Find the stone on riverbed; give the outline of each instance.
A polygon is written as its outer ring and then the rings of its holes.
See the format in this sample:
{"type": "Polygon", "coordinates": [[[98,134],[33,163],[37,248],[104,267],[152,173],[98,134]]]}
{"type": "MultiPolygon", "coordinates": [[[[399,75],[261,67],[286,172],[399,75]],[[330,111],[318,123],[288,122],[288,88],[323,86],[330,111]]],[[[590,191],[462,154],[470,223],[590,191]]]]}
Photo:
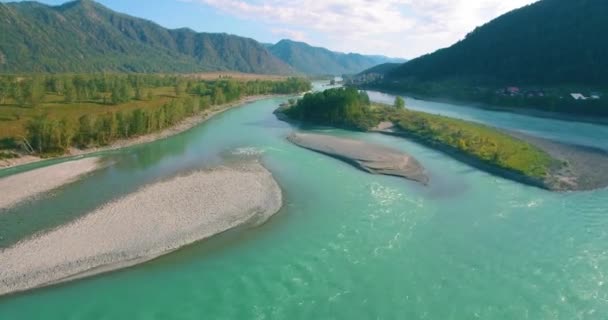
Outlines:
{"type": "Polygon", "coordinates": [[[12,247],[0,251],[0,295],[31,289],[126,267],[152,259],[192,243],[245,224],[258,224],[264,222],[280,210],[282,203],[282,192],[270,172],[255,161],[208,170],[195,172],[153,184],[104,206],[74,222],[47,233],[24,240],[12,247]]]}

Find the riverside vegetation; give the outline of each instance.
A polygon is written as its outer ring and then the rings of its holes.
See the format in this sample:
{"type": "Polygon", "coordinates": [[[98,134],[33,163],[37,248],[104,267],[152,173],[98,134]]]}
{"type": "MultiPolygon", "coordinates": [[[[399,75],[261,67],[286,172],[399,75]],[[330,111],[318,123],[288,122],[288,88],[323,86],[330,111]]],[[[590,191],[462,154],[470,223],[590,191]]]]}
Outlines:
{"type": "MultiPolygon", "coordinates": [[[[56,155],[66,153],[70,147],[87,148],[107,145],[116,140],[140,136],[170,127],[182,120],[220,105],[236,101],[246,96],[273,94],[290,94],[310,90],[311,82],[298,78],[288,78],[279,81],[261,80],[240,81],[233,79],[220,79],[211,81],[199,80],[193,77],[153,75],[139,75],[78,74],[74,75],[46,75],[0,76],[0,149],[21,149],[42,155],[56,155]]],[[[4,158],[15,156],[10,152],[2,152],[4,158]]]]}
{"type": "Polygon", "coordinates": [[[461,120],[409,110],[405,108],[402,100],[397,99],[394,106],[372,104],[366,93],[352,88],[328,89],[323,92],[306,94],[301,100],[292,102],[278,111],[291,119],[318,124],[365,131],[371,130],[383,122],[391,122],[399,129],[399,133],[425,144],[445,150],[453,150],[483,163],[539,181],[546,177],[552,167],[557,164],[555,160],[539,148],[488,126],[461,120]]]}

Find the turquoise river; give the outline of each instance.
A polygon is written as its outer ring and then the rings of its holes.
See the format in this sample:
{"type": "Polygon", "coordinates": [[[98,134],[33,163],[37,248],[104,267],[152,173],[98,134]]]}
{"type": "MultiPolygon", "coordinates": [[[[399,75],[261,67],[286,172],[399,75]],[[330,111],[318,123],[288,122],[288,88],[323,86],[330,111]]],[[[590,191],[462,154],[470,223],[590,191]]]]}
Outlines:
{"type": "MultiPolygon", "coordinates": [[[[412,153],[430,172],[431,182],[428,187],[391,177],[369,175],[333,159],[290,145],[284,137],[296,128],[275,119],[272,112],[284,99],[271,98],[232,109],[189,131],[167,139],[100,155],[114,164],[41,198],[0,213],[0,250],[29,235],[65,224],[105,203],[148,184],[191,170],[216,165],[228,158],[259,156],[284,189],[285,203],[282,211],[262,227],[232,231],[193,245],[143,265],[66,284],[0,298],[0,320],[39,319],[373,319],[493,320],[608,319],[608,190],[570,193],[553,193],[491,176],[439,153],[403,139],[379,135],[318,128],[313,130],[388,145],[412,153]]],[[[453,105],[408,99],[408,107],[480,122],[550,138],[608,149],[608,126],[537,118],[453,105]]],[[[54,162],[49,162],[0,172],[0,177],[54,162]]],[[[395,97],[372,91],[373,100],[389,102],[395,97]]]]}

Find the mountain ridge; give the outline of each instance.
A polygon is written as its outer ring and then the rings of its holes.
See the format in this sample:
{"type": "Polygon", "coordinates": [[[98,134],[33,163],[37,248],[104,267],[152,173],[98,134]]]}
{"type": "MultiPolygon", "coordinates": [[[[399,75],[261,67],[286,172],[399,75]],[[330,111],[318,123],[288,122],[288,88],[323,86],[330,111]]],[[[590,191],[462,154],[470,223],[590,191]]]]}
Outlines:
{"type": "Polygon", "coordinates": [[[406,59],[395,58],[391,58],[379,55],[364,55],[356,53],[345,53],[332,51],[326,48],[313,46],[308,43],[284,39],[269,47],[269,51],[283,61],[292,66],[294,70],[301,73],[317,75],[325,75],[330,74],[334,75],[349,74],[356,74],[377,65],[389,62],[404,62],[406,59]]]}
{"type": "Polygon", "coordinates": [[[476,79],[501,83],[546,84],[579,83],[589,85],[608,85],[608,78],[604,76],[608,71],[608,38],[596,35],[603,30],[608,29],[608,2],[604,0],[543,0],[509,12],[477,28],[460,41],[451,46],[412,60],[387,74],[388,79],[410,78],[421,80],[440,80],[451,77],[476,79]]]}
{"type": "Polygon", "coordinates": [[[389,62],[402,62],[406,60],[375,55],[335,52],[328,49],[286,39],[274,44],[262,43],[250,38],[224,33],[213,33],[197,32],[189,28],[168,29],[153,21],[114,11],[93,0],[75,0],[58,5],[49,5],[33,1],[0,3],[0,29],[4,31],[0,36],[0,73],[13,73],[48,72],[52,73],[71,72],[130,72],[149,73],[168,72],[187,73],[213,71],[234,71],[250,73],[277,74],[327,75],[355,74],[373,66],[389,62]]]}
{"type": "Polygon", "coordinates": [[[55,6],[51,6],[32,1],[4,3],[0,6],[0,27],[3,31],[0,41],[0,56],[4,57],[0,72],[89,72],[104,71],[127,72],[194,72],[231,70],[252,73],[293,74],[292,69],[273,55],[255,40],[223,33],[199,33],[187,28],[167,29],[151,21],[116,12],[94,1],[88,0],[77,0],[55,6]]]}

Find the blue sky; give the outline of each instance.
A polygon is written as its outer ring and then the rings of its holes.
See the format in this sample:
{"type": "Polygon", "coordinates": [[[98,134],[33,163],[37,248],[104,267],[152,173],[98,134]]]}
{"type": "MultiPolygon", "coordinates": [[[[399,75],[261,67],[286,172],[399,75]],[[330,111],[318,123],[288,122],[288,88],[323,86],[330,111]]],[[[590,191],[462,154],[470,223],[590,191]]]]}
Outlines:
{"type": "MultiPolygon", "coordinates": [[[[476,27],[502,14],[536,0],[153,0],[97,0],[111,9],[151,20],[169,28],[188,27],[197,31],[212,32],[224,32],[253,38],[261,42],[274,43],[283,38],[304,41],[316,46],[322,46],[336,51],[386,55],[397,57],[412,58],[448,46],[462,38],[476,27]]],[[[41,2],[53,5],[62,4],[65,0],[42,0],[41,2]]]]}

